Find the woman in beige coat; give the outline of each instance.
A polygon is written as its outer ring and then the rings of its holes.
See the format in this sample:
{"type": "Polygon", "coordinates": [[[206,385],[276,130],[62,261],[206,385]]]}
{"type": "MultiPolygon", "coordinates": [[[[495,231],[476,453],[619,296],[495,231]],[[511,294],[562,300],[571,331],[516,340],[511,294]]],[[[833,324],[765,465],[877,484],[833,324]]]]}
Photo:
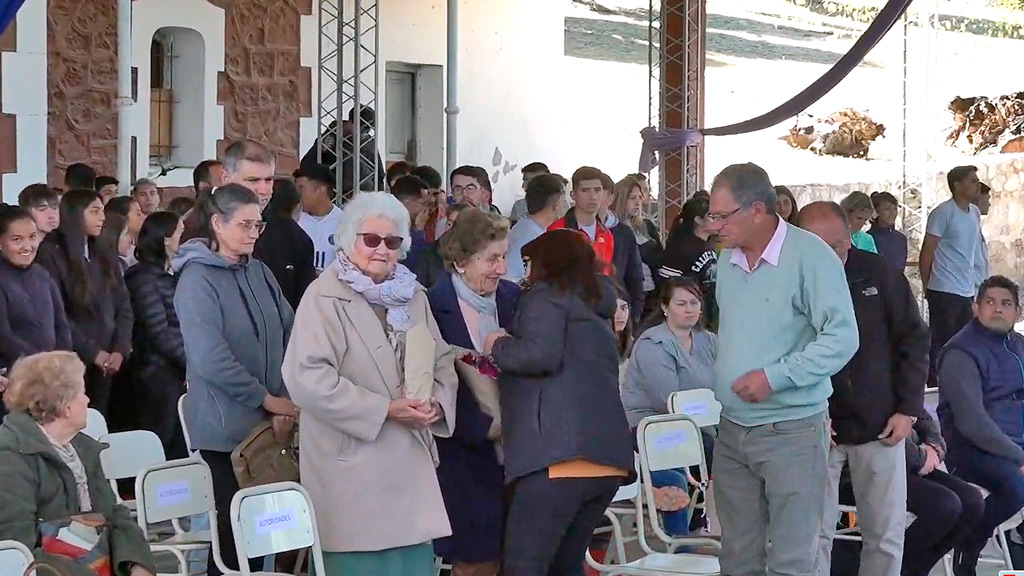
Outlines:
{"type": "Polygon", "coordinates": [[[457,383],[453,353],[440,335],[423,290],[412,273],[398,262],[410,246],[410,215],[398,200],[388,193],[361,193],[346,205],[336,234],[337,258],[307,290],[298,309],[282,372],[291,397],[300,409],[300,478],[315,506],[327,573],[332,576],[429,576],[434,573],[432,541],[452,533],[436,477],[437,452],[433,436],[450,437],[454,428],[457,383]],[[406,382],[405,360],[425,353],[431,355],[425,365],[433,365],[433,376],[415,380],[427,383],[416,392],[414,379],[406,382]],[[406,336],[417,340],[406,355],[406,336]]]}

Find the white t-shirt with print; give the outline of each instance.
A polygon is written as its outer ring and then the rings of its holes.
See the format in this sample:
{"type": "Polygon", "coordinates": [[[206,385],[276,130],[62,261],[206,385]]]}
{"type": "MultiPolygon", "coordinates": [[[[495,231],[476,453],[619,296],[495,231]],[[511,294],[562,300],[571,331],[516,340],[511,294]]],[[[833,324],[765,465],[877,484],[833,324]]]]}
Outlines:
{"type": "Polygon", "coordinates": [[[330,212],[321,218],[302,212],[298,223],[311,239],[314,245],[314,266],[318,273],[329,266],[336,254],[335,240],[334,236],[342,215],[342,210],[334,205],[330,212]]]}

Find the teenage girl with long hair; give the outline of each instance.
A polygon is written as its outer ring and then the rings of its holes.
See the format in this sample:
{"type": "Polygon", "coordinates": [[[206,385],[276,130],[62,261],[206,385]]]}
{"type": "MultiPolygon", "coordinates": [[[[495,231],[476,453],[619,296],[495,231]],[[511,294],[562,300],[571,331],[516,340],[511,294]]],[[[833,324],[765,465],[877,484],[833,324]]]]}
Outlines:
{"type": "Polygon", "coordinates": [[[106,248],[99,239],[105,219],[103,202],[99,194],[91,190],[74,190],[63,195],[60,207],[60,225],[44,239],[39,249],[38,261],[51,275],[58,284],[71,330],[73,348],[86,366],[86,390],[92,407],[105,416],[109,416],[112,398],[112,378],[120,372],[131,349],[133,315],[118,256],[113,250],[106,248]]]}

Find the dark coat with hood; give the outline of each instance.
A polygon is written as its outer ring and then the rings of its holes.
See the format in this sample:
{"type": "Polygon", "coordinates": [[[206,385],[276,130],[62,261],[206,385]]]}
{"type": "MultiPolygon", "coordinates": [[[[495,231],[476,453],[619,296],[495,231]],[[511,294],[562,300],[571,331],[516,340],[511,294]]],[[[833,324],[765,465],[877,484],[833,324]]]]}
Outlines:
{"type": "MultiPolygon", "coordinates": [[[[468,387],[460,384],[457,392],[455,427],[452,438],[436,438],[440,463],[436,471],[452,529],[452,536],[434,541],[435,554],[449,561],[477,563],[500,560],[504,524],[504,512],[502,499],[503,471],[496,455],[494,442],[487,438],[493,419],[482,411],[468,387]]],[[[468,331],[450,273],[439,277],[427,294],[431,309],[443,339],[449,344],[472,350],[475,346],[468,331]]],[[[516,284],[501,280],[495,293],[499,327],[510,329],[521,289],[516,284]]]]}
{"type": "Polygon", "coordinates": [[[184,414],[193,449],[230,453],[267,415],[262,406],[267,393],[279,397],[288,397],[281,373],[284,352],[295,316],[269,268],[259,260],[244,257],[241,262],[231,262],[211,250],[206,240],[194,239],[182,245],[172,262],[178,281],[174,302],[184,342],[189,390],[184,405],[184,414]]]}
{"type": "Polygon", "coordinates": [[[0,496],[0,540],[12,540],[22,543],[34,552],[35,556],[62,568],[66,576],[94,576],[90,570],[61,558],[44,555],[37,547],[39,523],[59,520],[84,512],[100,512],[111,525],[110,538],[112,566],[116,576],[129,576],[132,566],[138,564],[155,574],[155,564],[149,547],[139,527],[126,508],[118,503],[101,467],[100,452],[108,446],[80,433],[71,441],[87,473],[92,510],[82,510],[73,474],[57,453],[35,420],[25,412],[14,412],[7,416],[0,427],[0,496]]]}
{"type": "Polygon", "coordinates": [[[542,282],[522,292],[509,337],[498,338],[491,355],[500,371],[499,382],[507,483],[562,462],[579,459],[632,472],[634,468],[633,444],[619,392],[619,361],[617,340],[611,323],[616,307],[615,291],[609,282],[603,282],[601,301],[591,305],[578,293],[568,293],[547,282],[542,282]]]}

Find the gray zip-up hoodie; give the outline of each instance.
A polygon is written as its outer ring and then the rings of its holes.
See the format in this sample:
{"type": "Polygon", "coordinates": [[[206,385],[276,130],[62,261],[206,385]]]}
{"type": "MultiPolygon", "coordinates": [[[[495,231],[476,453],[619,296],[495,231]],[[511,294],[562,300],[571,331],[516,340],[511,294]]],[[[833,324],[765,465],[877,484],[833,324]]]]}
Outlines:
{"type": "Polygon", "coordinates": [[[171,266],[179,277],[174,299],[184,341],[189,389],[184,408],[185,419],[193,449],[230,452],[267,416],[262,406],[266,394],[288,397],[281,373],[284,352],[293,322],[293,312],[273,275],[262,262],[248,257],[239,263],[232,263],[212,251],[205,239],[194,239],[182,245],[171,266]]]}

